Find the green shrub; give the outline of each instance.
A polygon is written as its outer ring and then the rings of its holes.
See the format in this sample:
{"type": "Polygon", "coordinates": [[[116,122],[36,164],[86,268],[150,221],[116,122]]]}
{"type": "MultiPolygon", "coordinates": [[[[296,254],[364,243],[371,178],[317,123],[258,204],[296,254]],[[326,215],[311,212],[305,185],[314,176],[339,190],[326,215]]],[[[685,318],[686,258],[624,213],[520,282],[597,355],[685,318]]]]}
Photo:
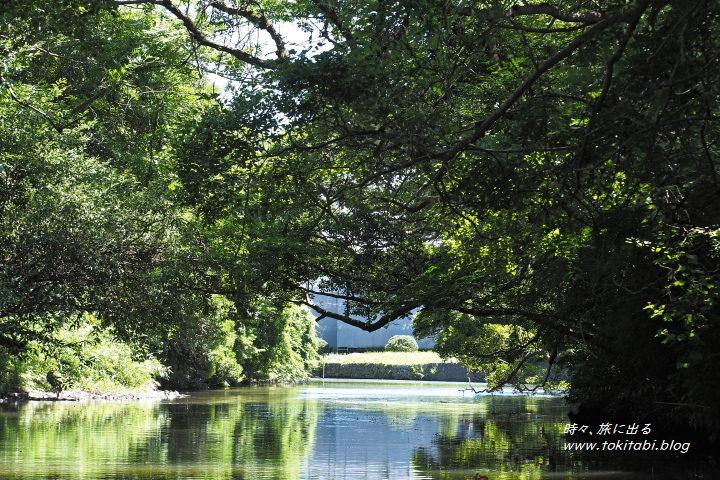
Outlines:
{"type": "Polygon", "coordinates": [[[113,334],[112,330],[100,328],[98,320],[94,316],[85,314],[77,325],[61,327],[51,336],[51,341],[43,343],[34,341],[29,343],[23,351],[14,354],[0,347],[0,390],[51,390],[46,377],[49,371],[54,371],[61,380],[64,390],[78,389],[96,392],[133,392],[154,390],[158,384],[156,379],[167,375],[167,370],[153,355],[141,355],[129,344],[118,340],[113,334]]]}
{"type": "Polygon", "coordinates": [[[22,383],[22,374],[25,367],[23,359],[17,354],[2,346],[0,346],[0,392],[6,391],[10,391],[19,389],[22,383]]]}
{"type": "Polygon", "coordinates": [[[418,345],[416,341],[412,336],[404,335],[397,335],[390,338],[387,343],[385,347],[385,351],[398,352],[414,352],[418,351],[418,345]]]}
{"type": "Polygon", "coordinates": [[[77,350],[67,349],[59,355],[59,361],[66,366],[67,383],[74,388],[90,391],[101,392],[149,391],[155,390],[158,385],[156,379],[167,375],[167,369],[154,357],[149,355],[144,358],[138,358],[133,346],[115,339],[109,330],[95,332],[90,331],[84,332],[83,338],[77,338],[83,345],[77,350]]]}

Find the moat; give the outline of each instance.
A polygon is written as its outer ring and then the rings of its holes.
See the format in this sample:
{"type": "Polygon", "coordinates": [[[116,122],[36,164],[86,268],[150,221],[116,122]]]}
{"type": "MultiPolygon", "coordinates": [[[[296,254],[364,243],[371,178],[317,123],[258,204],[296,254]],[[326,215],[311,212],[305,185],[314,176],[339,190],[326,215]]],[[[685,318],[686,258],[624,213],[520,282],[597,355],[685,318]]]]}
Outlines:
{"type": "MultiPolygon", "coordinates": [[[[706,457],[688,462],[692,453],[649,451],[567,451],[565,445],[578,438],[567,434],[569,408],[560,398],[548,396],[497,395],[473,395],[463,391],[465,384],[432,382],[315,380],[303,385],[251,387],[191,393],[187,397],[171,400],[99,401],[90,402],[46,401],[0,407],[0,479],[307,479],[328,480],[351,479],[449,479],[533,479],[538,478],[595,479],[720,478],[712,459],[706,457]]],[[[623,442],[648,440],[640,429],[625,435],[623,442]]]]}

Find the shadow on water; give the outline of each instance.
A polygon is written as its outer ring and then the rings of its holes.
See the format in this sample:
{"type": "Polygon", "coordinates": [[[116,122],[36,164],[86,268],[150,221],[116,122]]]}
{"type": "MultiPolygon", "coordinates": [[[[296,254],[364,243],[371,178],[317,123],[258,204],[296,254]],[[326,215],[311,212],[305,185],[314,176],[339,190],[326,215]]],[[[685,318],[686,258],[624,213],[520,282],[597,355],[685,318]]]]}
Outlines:
{"type": "MultiPolygon", "coordinates": [[[[565,443],[598,440],[618,442],[618,437],[569,436],[566,431],[568,409],[560,398],[504,395],[463,396],[461,383],[317,381],[302,386],[254,387],[196,393],[175,401],[149,401],[66,403],[33,402],[0,408],[0,479],[318,479],[425,479],[430,480],[471,479],[487,476],[489,480],[551,478],[574,479],[626,479],[689,478],[720,479],[717,467],[710,458],[691,458],[691,447],[687,453],[656,451],[566,451],[565,443]]],[[[643,440],[653,438],[636,431],[634,439],[643,440]]],[[[627,445],[630,433],[620,439],[627,445]]]]}

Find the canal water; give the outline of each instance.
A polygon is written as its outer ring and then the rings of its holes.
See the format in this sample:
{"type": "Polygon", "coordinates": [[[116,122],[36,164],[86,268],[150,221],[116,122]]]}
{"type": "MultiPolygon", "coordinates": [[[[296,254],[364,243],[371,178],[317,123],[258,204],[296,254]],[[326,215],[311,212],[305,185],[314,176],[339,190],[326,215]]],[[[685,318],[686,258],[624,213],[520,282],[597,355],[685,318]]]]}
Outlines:
{"type": "Polygon", "coordinates": [[[720,479],[712,457],[692,455],[692,445],[669,446],[673,439],[652,437],[653,424],[621,425],[612,424],[587,426],[584,438],[568,424],[568,408],[561,399],[549,396],[477,395],[464,391],[465,384],[428,382],[319,380],[296,386],[251,387],[192,393],[187,397],[170,401],[78,402],[33,402],[17,406],[5,405],[0,408],[0,479],[205,479],[209,480],[294,479],[338,480],[342,479],[393,480],[416,479],[448,480],[481,478],[498,479],[720,479]],[[567,443],[586,444],[598,439],[595,451],[567,451],[567,443]],[[644,444],[648,447],[644,452],[631,446],[644,444]]]}

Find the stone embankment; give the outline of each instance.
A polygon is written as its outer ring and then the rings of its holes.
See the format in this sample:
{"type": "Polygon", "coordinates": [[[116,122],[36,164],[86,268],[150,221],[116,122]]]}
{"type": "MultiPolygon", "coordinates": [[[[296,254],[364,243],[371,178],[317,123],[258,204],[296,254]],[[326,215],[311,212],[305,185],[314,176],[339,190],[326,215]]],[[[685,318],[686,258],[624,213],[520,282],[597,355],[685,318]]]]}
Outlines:
{"type": "Polygon", "coordinates": [[[474,382],[483,382],[484,378],[469,373],[465,367],[459,364],[447,362],[409,365],[366,363],[335,363],[329,362],[324,364],[324,368],[318,372],[318,377],[327,378],[402,380],[446,381],[457,382],[467,382],[469,377],[474,382]]]}

